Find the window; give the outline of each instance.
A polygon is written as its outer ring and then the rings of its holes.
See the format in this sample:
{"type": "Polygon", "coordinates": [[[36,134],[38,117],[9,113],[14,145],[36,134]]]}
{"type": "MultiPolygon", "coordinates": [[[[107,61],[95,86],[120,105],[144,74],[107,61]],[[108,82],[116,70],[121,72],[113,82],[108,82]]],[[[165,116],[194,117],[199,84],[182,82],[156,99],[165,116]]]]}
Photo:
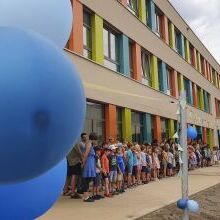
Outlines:
{"type": "Polygon", "coordinates": [[[159,69],[158,73],[159,81],[159,89],[160,91],[165,93],[166,94],[170,95],[170,71],[171,71],[170,67],[162,62],[162,61],[158,59],[158,65],[159,69]],[[163,72],[166,71],[165,73],[163,72]],[[163,66],[164,65],[166,66],[163,66]]]}
{"type": "Polygon", "coordinates": [[[142,69],[141,67],[142,73],[142,83],[146,85],[151,86],[151,75],[150,60],[150,55],[146,50],[142,50],[141,55],[142,66],[141,64],[142,69]]]}
{"type": "Polygon", "coordinates": [[[161,17],[162,16],[161,13],[157,7],[155,10],[155,15],[156,29],[156,34],[159,36],[161,36],[162,32],[161,17]]]}
{"type": "Polygon", "coordinates": [[[117,33],[113,30],[109,28],[105,27],[103,30],[104,46],[104,65],[109,68],[115,71],[118,71],[119,69],[119,57],[118,42],[118,38],[117,33]]]}
{"type": "Polygon", "coordinates": [[[205,72],[204,59],[201,55],[200,57],[201,67],[201,72],[204,76],[205,72]]]}
{"type": "Polygon", "coordinates": [[[117,139],[122,140],[122,108],[117,108],[116,112],[117,110],[117,139]]]}
{"type": "Polygon", "coordinates": [[[104,105],[95,103],[87,102],[86,120],[85,121],[84,131],[89,134],[89,133],[94,132],[97,134],[99,142],[104,141],[105,137],[105,120],[104,109],[104,105]]]}
{"type": "Polygon", "coordinates": [[[138,1],[136,0],[127,0],[127,4],[128,8],[134,15],[138,16],[138,1]]]}
{"type": "Polygon", "coordinates": [[[133,64],[133,43],[130,39],[129,44],[129,62],[130,72],[130,76],[133,76],[133,67],[134,69],[133,64]]]}
{"type": "Polygon", "coordinates": [[[196,126],[197,134],[196,140],[202,140],[202,127],[198,126],[196,126]]]}
{"type": "Polygon", "coordinates": [[[216,72],[212,67],[212,74],[213,84],[217,87],[216,73],[216,72]]]}
{"type": "Polygon", "coordinates": [[[169,136],[168,124],[168,120],[165,118],[161,118],[161,133],[162,141],[168,140],[169,136]]]}
{"type": "Polygon", "coordinates": [[[190,62],[195,68],[194,54],[194,49],[192,45],[190,43],[190,62]]]}
{"type": "Polygon", "coordinates": [[[91,59],[92,57],[92,39],[91,22],[91,14],[87,11],[84,10],[83,15],[83,55],[87,58],[91,59]]]}
{"type": "Polygon", "coordinates": [[[177,52],[181,55],[182,55],[182,51],[181,44],[182,46],[181,34],[179,30],[175,29],[175,47],[177,52]]]}
{"type": "Polygon", "coordinates": [[[166,69],[167,75],[166,73],[167,79],[166,77],[167,83],[167,89],[166,93],[167,95],[171,95],[172,94],[171,87],[172,80],[170,79],[172,79],[171,76],[172,72],[171,68],[167,65],[166,64],[166,69]]]}
{"type": "Polygon", "coordinates": [[[133,142],[142,143],[143,141],[143,121],[142,114],[137,112],[132,112],[131,118],[132,122],[132,140],[133,142]]]}
{"type": "Polygon", "coordinates": [[[220,117],[220,101],[216,99],[215,100],[216,114],[217,117],[220,117]]]}
{"type": "Polygon", "coordinates": [[[208,113],[211,113],[211,102],[210,95],[211,94],[207,93],[207,97],[208,105],[208,113]]]}
{"type": "Polygon", "coordinates": [[[193,104],[192,101],[192,93],[191,95],[192,89],[190,88],[191,86],[191,84],[189,80],[185,78],[184,79],[184,86],[186,93],[186,100],[188,104],[193,104]]]}

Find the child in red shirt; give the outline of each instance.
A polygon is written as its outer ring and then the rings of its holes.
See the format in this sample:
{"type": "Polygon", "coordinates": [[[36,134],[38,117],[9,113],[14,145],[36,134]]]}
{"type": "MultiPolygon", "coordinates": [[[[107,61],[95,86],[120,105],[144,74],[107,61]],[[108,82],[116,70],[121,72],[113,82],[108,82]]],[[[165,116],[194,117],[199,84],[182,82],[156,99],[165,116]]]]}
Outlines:
{"type": "Polygon", "coordinates": [[[110,153],[110,149],[106,148],[105,147],[104,152],[101,158],[102,173],[105,185],[105,196],[107,197],[111,197],[110,193],[109,192],[109,161],[108,156],[110,153]]]}

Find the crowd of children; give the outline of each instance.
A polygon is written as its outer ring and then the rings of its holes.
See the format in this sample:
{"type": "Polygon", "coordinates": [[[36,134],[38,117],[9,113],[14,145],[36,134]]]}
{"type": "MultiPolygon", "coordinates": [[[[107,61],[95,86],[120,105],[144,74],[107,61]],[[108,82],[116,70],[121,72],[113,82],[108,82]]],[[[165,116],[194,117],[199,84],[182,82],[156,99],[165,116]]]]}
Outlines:
{"type": "MultiPolygon", "coordinates": [[[[87,134],[83,133],[81,136],[82,141],[78,144],[73,149],[67,157],[68,165],[68,176],[64,190],[64,195],[69,195],[73,198],[81,198],[80,193],[84,193],[83,200],[86,202],[92,202],[106,197],[110,198],[114,196],[125,192],[126,189],[132,188],[143,184],[147,184],[151,181],[157,181],[162,178],[170,177],[176,174],[179,169],[179,156],[178,145],[171,139],[162,143],[158,143],[156,140],[151,143],[140,144],[127,142],[122,143],[118,141],[114,142],[111,138],[108,143],[103,143],[101,147],[97,145],[97,138],[95,134],[91,134],[88,139],[87,134]]],[[[202,167],[210,166],[213,164],[217,164],[219,160],[219,151],[217,147],[211,148],[206,144],[204,144],[200,141],[189,143],[188,152],[189,170],[202,167]]]]}

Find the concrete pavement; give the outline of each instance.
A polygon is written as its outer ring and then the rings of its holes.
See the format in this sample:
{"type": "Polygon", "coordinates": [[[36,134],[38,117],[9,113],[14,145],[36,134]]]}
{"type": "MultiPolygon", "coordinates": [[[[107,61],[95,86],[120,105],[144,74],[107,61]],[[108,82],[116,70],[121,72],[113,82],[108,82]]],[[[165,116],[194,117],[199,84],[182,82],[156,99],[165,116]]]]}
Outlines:
{"type": "MultiPolygon", "coordinates": [[[[83,203],[82,200],[72,200],[67,197],[62,197],[52,209],[47,214],[40,218],[40,220],[70,220],[74,219],[79,220],[125,220],[137,218],[177,201],[181,196],[181,187],[180,178],[176,177],[163,179],[157,182],[153,182],[149,184],[140,186],[136,188],[127,190],[124,194],[107,199],[101,200],[91,204],[83,203]]],[[[193,194],[220,183],[220,167],[216,166],[200,169],[193,171],[191,171],[189,175],[189,189],[190,195],[193,194]]]]}

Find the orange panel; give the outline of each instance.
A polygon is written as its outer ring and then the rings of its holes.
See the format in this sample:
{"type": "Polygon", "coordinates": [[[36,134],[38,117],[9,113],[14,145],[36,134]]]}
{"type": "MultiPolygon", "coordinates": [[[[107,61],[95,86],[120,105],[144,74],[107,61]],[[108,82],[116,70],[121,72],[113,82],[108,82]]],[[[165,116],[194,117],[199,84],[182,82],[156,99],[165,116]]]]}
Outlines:
{"type": "Polygon", "coordinates": [[[164,15],[162,15],[161,18],[161,24],[162,38],[168,45],[169,43],[169,39],[168,24],[168,18],[164,15]]]}
{"type": "Polygon", "coordinates": [[[161,123],[160,116],[154,116],[154,126],[153,124],[154,132],[154,140],[155,138],[158,142],[159,144],[161,141],[161,123]]]}
{"type": "Polygon", "coordinates": [[[178,84],[177,71],[176,71],[173,69],[172,68],[171,75],[171,81],[170,79],[171,87],[171,94],[172,96],[177,98],[179,97],[178,84]]]}
{"type": "Polygon", "coordinates": [[[115,105],[107,104],[105,106],[105,128],[106,140],[110,140],[108,139],[111,138],[115,140],[116,140],[117,132],[117,128],[116,126],[117,122],[116,107],[115,105]]]}
{"type": "Polygon", "coordinates": [[[138,81],[141,81],[141,48],[136,42],[134,43],[133,44],[132,50],[133,58],[132,56],[133,64],[133,78],[138,81]]]}
{"type": "Polygon", "coordinates": [[[198,107],[198,102],[197,89],[197,85],[193,83],[193,105],[196,107],[198,107]]]}
{"type": "Polygon", "coordinates": [[[77,53],[82,54],[83,54],[83,5],[77,0],[71,0],[71,1],[73,8],[73,26],[71,34],[69,40],[67,44],[67,49],[68,49],[77,53]]]}
{"type": "Polygon", "coordinates": [[[203,143],[206,144],[207,144],[207,130],[204,126],[202,129],[203,129],[202,135],[203,143]]]}
{"type": "Polygon", "coordinates": [[[127,0],[120,0],[121,3],[125,6],[127,6],[127,0]]]}

